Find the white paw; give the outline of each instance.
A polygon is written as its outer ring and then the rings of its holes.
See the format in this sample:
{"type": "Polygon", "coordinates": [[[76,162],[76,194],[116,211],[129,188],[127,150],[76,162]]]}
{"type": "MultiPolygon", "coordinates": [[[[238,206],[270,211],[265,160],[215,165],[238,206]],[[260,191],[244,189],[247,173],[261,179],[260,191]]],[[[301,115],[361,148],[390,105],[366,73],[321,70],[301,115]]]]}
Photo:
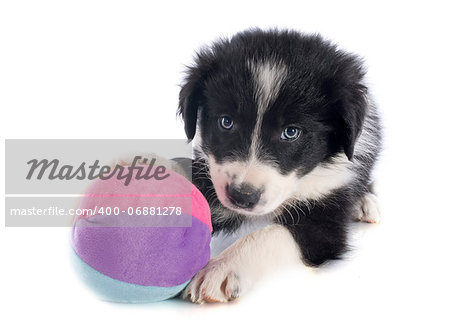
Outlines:
{"type": "Polygon", "coordinates": [[[355,213],[355,219],[369,223],[379,223],[381,219],[380,212],[378,205],[378,201],[376,196],[372,193],[367,193],[361,200],[360,204],[357,209],[355,213]]]}
{"type": "Polygon", "coordinates": [[[212,259],[202,270],[197,273],[182,293],[182,298],[200,304],[206,303],[227,302],[238,298],[242,291],[241,277],[237,274],[236,270],[232,269],[228,263],[218,258],[216,259],[212,259]]]}

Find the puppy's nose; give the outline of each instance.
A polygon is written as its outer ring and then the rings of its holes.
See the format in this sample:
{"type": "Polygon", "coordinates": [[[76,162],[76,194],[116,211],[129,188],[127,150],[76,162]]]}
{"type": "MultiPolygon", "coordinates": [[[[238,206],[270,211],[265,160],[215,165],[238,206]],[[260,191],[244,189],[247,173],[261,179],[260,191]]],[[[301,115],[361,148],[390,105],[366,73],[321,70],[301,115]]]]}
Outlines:
{"type": "Polygon", "coordinates": [[[245,183],[237,187],[236,185],[227,186],[227,196],[231,203],[240,208],[247,208],[245,209],[253,208],[257,204],[259,200],[262,192],[251,185],[245,183]]]}

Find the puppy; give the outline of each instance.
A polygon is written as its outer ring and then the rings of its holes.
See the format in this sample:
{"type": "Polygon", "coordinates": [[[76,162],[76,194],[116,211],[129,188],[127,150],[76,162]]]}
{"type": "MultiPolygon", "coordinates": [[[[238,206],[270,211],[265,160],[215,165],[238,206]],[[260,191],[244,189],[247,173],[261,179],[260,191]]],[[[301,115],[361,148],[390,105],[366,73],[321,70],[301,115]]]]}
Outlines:
{"type": "Polygon", "coordinates": [[[308,265],[317,266],[329,260],[340,259],[347,249],[347,226],[352,218],[368,222],[377,222],[379,218],[376,197],[371,191],[371,172],[380,150],[381,133],[378,114],[364,81],[365,72],[361,59],[338,48],[318,35],[306,35],[293,31],[251,29],[237,34],[230,39],[222,39],[197,53],[193,66],[189,68],[179,96],[179,111],[184,121],[187,138],[194,141],[193,181],[209,201],[212,213],[213,229],[213,259],[191,281],[182,296],[196,303],[230,301],[240,296],[259,278],[279,266],[302,261],[308,265]]]}

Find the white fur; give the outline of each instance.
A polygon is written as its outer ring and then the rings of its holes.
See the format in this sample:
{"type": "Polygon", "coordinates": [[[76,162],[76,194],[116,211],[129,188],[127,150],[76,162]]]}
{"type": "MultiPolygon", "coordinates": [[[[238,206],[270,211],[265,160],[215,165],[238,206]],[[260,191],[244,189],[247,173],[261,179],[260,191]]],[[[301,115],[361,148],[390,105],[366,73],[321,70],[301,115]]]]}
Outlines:
{"type": "Polygon", "coordinates": [[[254,94],[257,105],[257,115],[255,127],[253,131],[250,149],[250,159],[257,159],[257,152],[259,148],[260,136],[262,121],[264,114],[277,96],[282,85],[287,75],[287,68],[283,63],[272,61],[268,61],[266,62],[249,62],[248,64],[253,76],[255,85],[255,92],[254,94]]]}
{"type": "Polygon", "coordinates": [[[294,173],[287,176],[283,176],[273,167],[259,162],[252,159],[247,162],[237,161],[218,164],[213,156],[209,156],[210,166],[210,175],[218,198],[223,205],[242,214],[263,215],[275,210],[285,200],[289,197],[289,193],[295,188],[296,179],[294,173]],[[233,179],[234,184],[238,185],[244,182],[252,185],[258,189],[264,187],[264,191],[261,195],[260,201],[253,209],[247,210],[234,207],[228,199],[226,195],[226,186],[231,184],[233,179]]]}
{"type": "Polygon", "coordinates": [[[211,250],[211,259],[217,256],[227,248],[239,239],[244,236],[251,233],[256,230],[261,229],[273,223],[273,219],[268,216],[261,217],[257,216],[252,216],[245,221],[234,231],[230,233],[228,232],[220,231],[212,236],[211,243],[210,242],[211,250]]]}
{"type": "Polygon", "coordinates": [[[376,107],[368,96],[368,111],[365,118],[361,132],[360,136],[358,138],[355,143],[354,153],[357,155],[363,155],[371,152],[379,148],[377,145],[380,142],[373,136],[379,131],[376,125],[373,117],[377,117],[377,112],[376,107]]]}
{"type": "Polygon", "coordinates": [[[244,293],[255,282],[265,275],[282,266],[297,264],[300,262],[300,251],[290,232],[285,227],[276,224],[272,224],[264,228],[256,230],[246,235],[235,242],[218,256],[214,258],[199,272],[194,277],[190,283],[183,292],[182,297],[197,303],[212,302],[226,302],[235,299],[244,293]]]}
{"type": "Polygon", "coordinates": [[[303,200],[313,199],[317,200],[326,195],[333,190],[343,186],[352,180],[354,174],[351,170],[352,164],[342,152],[336,156],[331,162],[317,165],[313,170],[300,178],[294,171],[284,176],[276,168],[269,164],[264,164],[252,159],[246,162],[241,161],[217,163],[213,156],[209,156],[210,174],[218,198],[223,205],[233,210],[242,214],[255,215],[266,215],[274,211],[285,203],[292,199],[303,200]],[[264,192],[261,195],[260,202],[251,210],[240,209],[233,206],[226,196],[226,186],[231,184],[232,179],[234,184],[238,185],[244,182],[252,185],[257,188],[264,188],[264,192]]]}
{"type": "Polygon", "coordinates": [[[374,153],[380,149],[379,145],[380,143],[377,137],[379,134],[379,130],[374,119],[378,117],[378,113],[376,107],[370,97],[367,97],[368,103],[368,111],[365,118],[361,132],[355,143],[354,152],[353,165],[352,167],[355,172],[358,172],[358,168],[366,166],[357,161],[361,158],[367,157],[371,158],[374,153]]]}
{"type": "Polygon", "coordinates": [[[353,179],[355,174],[351,170],[352,164],[343,152],[335,156],[331,161],[332,162],[317,165],[313,170],[304,176],[298,179],[296,187],[297,193],[293,195],[295,199],[304,201],[310,199],[318,200],[330,193],[333,190],[341,187],[347,184],[353,179]]]}
{"type": "Polygon", "coordinates": [[[377,196],[372,193],[366,193],[361,199],[357,205],[353,215],[356,220],[363,221],[369,223],[379,223],[381,219],[380,211],[379,209],[377,196]]]}

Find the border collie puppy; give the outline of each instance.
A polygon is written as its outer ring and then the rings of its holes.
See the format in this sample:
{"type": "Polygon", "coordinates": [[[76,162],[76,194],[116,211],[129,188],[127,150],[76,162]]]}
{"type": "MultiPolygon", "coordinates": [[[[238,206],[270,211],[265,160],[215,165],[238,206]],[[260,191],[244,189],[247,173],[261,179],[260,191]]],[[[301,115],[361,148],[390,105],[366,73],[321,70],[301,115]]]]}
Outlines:
{"type": "Polygon", "coordinates": [[[193,180],[210,203],[214,231],[212,249],[214,258],[195,276],[183,293],[183,297],[197,303],[212,302],[225,302],[239,297],[260,277],[279,266],[302,261],[308,265],[317,266],[328,260],[339,259],[347,249],[347,228],[351,218],[368,222],[378,222],[379,216],[376,198],[371,191],[371,172],[380,149],[381,134],[378,114],[364,81],[365,72],[360,58],[341,50],[318,35],[306,35],[293,31],[251,29],[237,34],[230,39],[222,39],[201,50],[196,56],[194,65],[189,68],[179,96],[179,111],[184,121],[187,138],[194,141],[193,180]]]}

